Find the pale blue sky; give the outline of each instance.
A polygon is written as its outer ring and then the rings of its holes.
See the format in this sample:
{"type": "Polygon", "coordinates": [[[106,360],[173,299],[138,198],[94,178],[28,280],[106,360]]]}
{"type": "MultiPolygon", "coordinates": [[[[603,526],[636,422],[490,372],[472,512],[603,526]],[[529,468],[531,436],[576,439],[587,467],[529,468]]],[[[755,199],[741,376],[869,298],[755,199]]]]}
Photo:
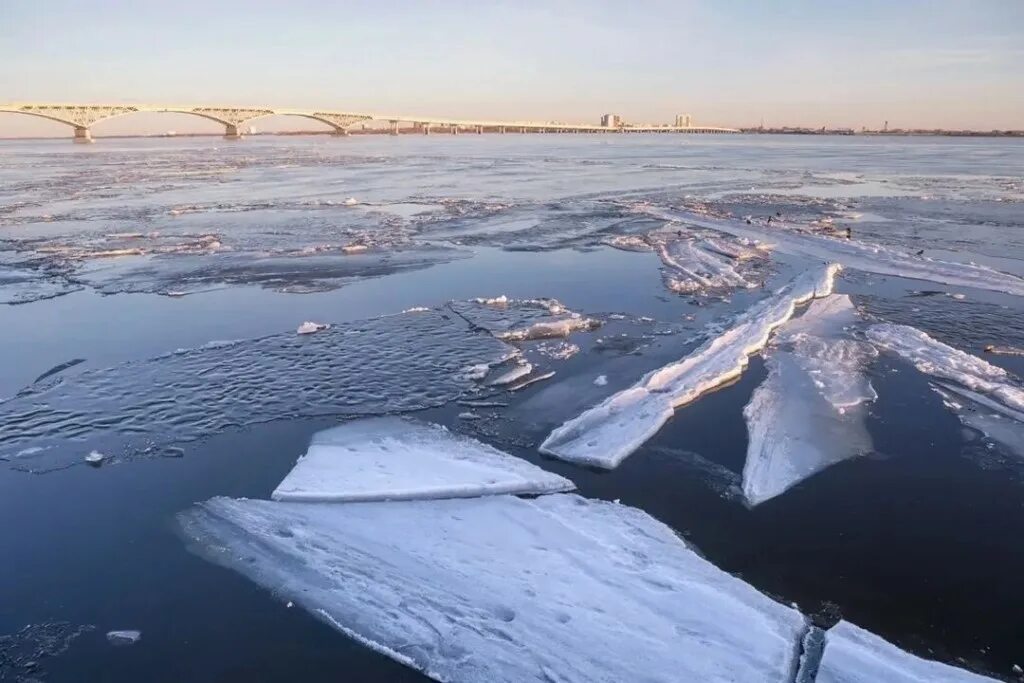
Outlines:
{"type": "MultiPolygon", "coordinates": [[[[814,0],[742,1],[738,0],[447,2],[291,0],[130,1],[0,0],[0,101],[166,102],[194,104],[258,104],[471,118],[595,121],[602,112],[617,112],[634,121],[669,121],[676,112],[691,113],[697,122],[726,125],[777,124],[871,126],[918,126],[1024,128],[1024,0],[864,0],[857,2],[814,0]]],[[[28,129],[62,132],[56,124],[0,113],[0,136],[28,129]]],[[[140,125],[129,117],[102,124],[108,134],[140,125]]]]}

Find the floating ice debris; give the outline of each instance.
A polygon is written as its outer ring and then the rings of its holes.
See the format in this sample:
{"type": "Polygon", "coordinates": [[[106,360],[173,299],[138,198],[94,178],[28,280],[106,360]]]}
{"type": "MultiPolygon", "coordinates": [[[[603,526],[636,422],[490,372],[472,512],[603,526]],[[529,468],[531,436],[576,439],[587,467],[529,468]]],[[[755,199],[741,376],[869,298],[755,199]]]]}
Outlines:
{"type": "Polygon", "coordinates": [[[421,306],[416,306],[403,310],[402,313],[412,313],[425,312],[431,310],[430,308],[421,306]]]}
{"type": "Polygon", "coordinates": [[[899,648],[878,636],[845,621],[841,621],[824,634],[824,648],[815,683],[980,683],[996,680],[941,663],[920,658],[899,648]]]}
{"type": "Polygon", "coordinates": [[[307,451],[272,494],[274,500],[308,502],[343,502],[468,497],[506,493],[537,494],[573,490],[572,482],[471,438],[451,433],[445,427],[394,417],[381,417],[356,420],[315,434],[307,451]]]}
{"type": "Polygon", "coordinates": [[[600,375],[594,379],[593,384],[597,386],[604,386],[608,384],[608,380],[606,375],[600,375]]]}
{"type": "Polygon", "coordinates": [[[348,197],[350,198],[345,199],[343,203],[346,206],[353,206],[359,204],[358,200],[352,197],[348,197]]]}
{"type": "Polygon", "coordinates": [[[659,430],[677,408],[696,399],[702,394],[740,375],[747,365],[749,356],[763,348],[772,331],[791,317],[797,305],[813,298],[827,296],[832,292],[833,280],[840,269],[837,264],[829,264],[806,272],[768,298],[759,302],[736,319],[731,329],[708,341],[684,359],[648,373],[637,385],[619,392],[552,431],[540,448],[542,452],[576,463],[612,469],[659,430]]]}
{"type": "Polygon", "coordinates": [[[1024,278],[972,263],[951,262],[916,256],[898,249],[856,240],[832,237],[783,229],[766,229],[743,224],[735,220],[713,218],[685,212],[669,211],[647,207],[647,211],[652,215],[671,220],[681,220],[693,225],[718,231],[738,237],[773,243],[778,251],[791,255],[819,260],[837,261],[847,268],[880,274],[940,283],[955,286],[964,286],[1024,296],[1024,278]]]}
{"type": "Polygon", "coordinates": [[[493,386],[502,386],[511,384],[530,374],[534,367],[528,362],[522,361],[514,366],[510,369],[488,383],[493,386]]]}
{"type": "Polygon", "coordinates": [[[83,458],[85,462],[91,465],[98,466],[102,464],[106,457],[103,453],[93,450],[83,458]]]}
{"type": "Polygon", "coordinates": [[[319,323],[308,321],[301,324],[297,329],[297,334],[303,335],[308,334],[312,334],[329,328],[328,324],[319,323]]]}
{"type": "Polygon", "coordinates": [[[866,363],[878,353],[871,345],[851,338],[846,329],[858,320],[856,310],[847,296],[834,294],[812,302],[802,316],[787,323],[777,332],[772,351],[767,356],[768,377],[754,392],[744,411],[749,437],[743,477],[743,493],[748,504],[756,505],[780,494],[812,475],[843,460],[872,451],[872,442],[865,426],[863,404],[875,399],[876,395],[864,373],[866,363]]]}
{"type": "Polygon", "coordinates": [[[603,239],[602,243],[609,246],[626,251],[647,252],[654,250],[649,242],[644,236],[632,235],[613,235],[603,239]]]}
{"type": "Polygon", "coordinates": [[[80,625],[74,626],[68,621],[28,624],[16,632],[0,635],[0,681],[12,680],[21,683],[32,683],[45,678],[45,663],[65,653],[75,639],[81,635],[94,629],[93,625],[80,625]]]}
{"type": "Polygon", "coordinates": [[[360,253],[364,252],[368,250],[368,246],[364,244],[350,244],[342,247],[342,251],[347,254],[360,253]]]}
{"type": "Polygon", "coordinates": [[[986,396],[953,384],[944,382],[936,382],[933,388],[943,399],[944,405],[956,415],[962,424],[981,433],[990,439],[1004,446],[1008,451],[1024,457],[1024,412],[1015,410],[986,396]]]}
{"type": "Polygon", "coordinates": [[[453,301],[448,304],[450,309],[474,325],[487,330],[499,338],[508,341],[527,341],[558,338],[564,338],[577,331],[591,330],[600,326],[601,322],[568,310],[556,299],[535,299],[519,300],[501,296],[494,298],[479,298],[468,301],[453,301]]]}
{"type": "Polygon", "coordinates": [[[94,449],[118,458],[165,452],[167,446],[186,443],[230,429],[282,419],[408,412],[441,405],[458,398],[475,386],[465,375],[465,368],[479,364],[492,365],[510,356],[510,346],[442,311],[428,311],[345,323],[306,337],[292,332],[210,348],[199,348],[108,368],[85,371],[63,381],[29,386],[12,399],[0,402],[0,460],[9,460],[14,468],[41,472],[81,462],[84,455],[94,449]],[[29,448],[39,448],[30,454],[17,455],[29,448]]]}
{"type": "Polygon", "coordinates": [[[458,413],[458,418],[464,420],[477,420],[482,418],[479,414],[468,411],[458,413]]]}
{"type": "Polygon", "coordinates": [[[179,515],[183,532],[210,559],[295,602],[351,638],[437,680],[456,683],[482,681],[507,682],[617,683],[642,679],[649,682],[720,681],[759,683],[790,681],[797,665],[798,644],[807,626],[803,616],[717,568],[686,546],[672,530],[638,509],[558,493],[530,500],[509,496],[431,501],[322,505],[214,498],[179,515]]]}
{"type": "Polygon", "coordinates": [[[555,371],[548,371],[532,376],[526,377],[508,386],[508,390],[512,392],[518,391],[538,382],[549,379],[555,375],[555,371]]]}
{"type": "Polygon", "coordinates": [[[912,326],[883,323],[871,326],[867,331],[868,338],[876,344],[899,355],[914,365],[920,372],[956,383],[978,394],[983,394],[995,403],[1015,412],[1024,412],[1024,387],[1005,370],[976,357],[942,343],[912,326]]]}
{"type": "Polygon", "coordinates": [[[694,239],[682,238],[663,241],[658,244],[658,252],[666,268],[664,276],[666,285],[673,292],[690,294],[710,290],[722,290],[740,287],[745,288],[754,287],[755,283],[747,280],[734,267],[734,259],[703,248],[694,239]]]}
{"type": "Polygon", "coordinates": [[[107,640],[113,645],[118,646],[132,645],[138,642],[141,638],[141,631],[137,630],[117,630],[106,633],[107,640]]]}

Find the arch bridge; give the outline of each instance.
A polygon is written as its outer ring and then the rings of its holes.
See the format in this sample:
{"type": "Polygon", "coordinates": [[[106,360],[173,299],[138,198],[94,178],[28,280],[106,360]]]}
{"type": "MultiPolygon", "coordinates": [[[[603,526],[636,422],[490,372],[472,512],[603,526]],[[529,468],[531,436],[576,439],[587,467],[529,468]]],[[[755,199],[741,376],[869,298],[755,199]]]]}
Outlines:
{"type": "Polygon", "coordinates": [[[334,135],[347,135],[349,127],[371,121],[387,121],[391,134],[398,134],[401,123],[411,124],[418,131],[428,135],[434,129],[457,134],[461,131],[484,132],[552,133],[643,132],[721,133],[738,132],[734,129],[710,127],[674,127],[670,126],[613,128],[593,125],[546,122],[461,120],[428,118],[416,116],[388,116],[337,111],[285,109],[265,107],[185,106],[128,104],[11,103],[0,105],[0,112],[16,113],[50,119],[73,127],[75,142],[92,143],[91,127],[100,122],[117,117],[144,112],[189,114],[217,122],[225,126],[225,139],[240,139],[248,124],[260,118],[278,115],[297,116],[319,121],[331,127],[334,135]]]}

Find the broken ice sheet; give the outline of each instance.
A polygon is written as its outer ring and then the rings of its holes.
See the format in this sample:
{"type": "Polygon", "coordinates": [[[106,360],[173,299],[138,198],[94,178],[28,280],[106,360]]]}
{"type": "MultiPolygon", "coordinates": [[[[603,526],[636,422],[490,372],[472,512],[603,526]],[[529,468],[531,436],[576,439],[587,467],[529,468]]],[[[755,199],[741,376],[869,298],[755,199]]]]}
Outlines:
{"type": "Polygon", "coordinates": [[[617,393],[553,430],[540,447],[541,452],[572,462],[612,469],[656,433],[672,416],[676,408],[696,400],[704,393],[740,375],[747,366],[749,357],[764,347],[772,331],[791,317],[800,303],[831,294],[834,279],[839,270],[835,263],[814,268],[798,276],[790,283],[738,316],[731,327],[708,341],[685,358],[648,373],[635,385],[617,393]]]}
{"type": "Polygon", "coordinates": [[[465,369],[476,364],[492,364],[508,356],[509,347],[486,332],[471,330],[463,320],[432,310],[335,325],[316,334],[298,336],[292,331],[264,338],[183,350],[148,360],[85,372],[60,382],[60,377],[32,385],[0,405],[0,459],[10,460],[14,468],[42,472],[78,463],[93,449],[115,458],[165,453],[168,446],[188,442],[232,428],[282,419],[328,416],[350,416],[411,411],[444,404],[476,386],[465,374],[465,369]]]}
{"type": "Polygon", "coordinates": [[[994,679],[941,663],[920,658],[895,646],[878,636],[845,621],[841,621],[825,633],[823,655],[820,662],[815,683],[981,683],[996,681],[994,679]]]}
{"type": "Polygon", "coordinates": [[[185,536],[208,558],[297,603],[352,638],[437,680],[458,682],[525,681],[598,682],[647,681],[789,682],[796,668],[798,644],[807,624],[801,614],[768,598],[739,579],[721,571],[692,551],[667,526],[630,507],[557,493],[531,500],[508,496],[448,500],[316,505],[216,498],[179,515],[185,536]]]}
{"type": "Polygon", "coordinates": [[[395,417],[380,417],[355,420],[314,435],[309,448],[273,493],[272,498],[280,501],[335,502],[445,498],[502,494],[538,494],[572,490],[573,482],[474,439],[453,433],[441,426],[395,417]]]}
{"type": "Polygon", "coordinates": [[[877,397],[864,373],[866,366],[877,353],[870,344],[853,339],[848,328],[859,320],[856,311],[847,295],[834,295],[812,302],[802,316],[787,323],[780,329],[766,358],[768,377],[754,392],[744,411],[749,437],[743,480],[744,495],[749,505],[756,505],[776,496],[816,473],[843,460],[871,452],[872,442],[865,425],[865,404],[877,397]]]}
{"type": "Polygon", "coordinates": [[[651,238],[664,265],[664,283],[669,290],[682,294],[706,294],[714,292],[727,292],[737,288],[754,288],[764,276],[756,270],[757,260],[764,260],[766,252],[747,247],[738,241],[730,238],[721,238],[710,240],[700,240],[690,236],[683,236],[680,230],[681,235],[674,237],[661,234],[651,238]]]}

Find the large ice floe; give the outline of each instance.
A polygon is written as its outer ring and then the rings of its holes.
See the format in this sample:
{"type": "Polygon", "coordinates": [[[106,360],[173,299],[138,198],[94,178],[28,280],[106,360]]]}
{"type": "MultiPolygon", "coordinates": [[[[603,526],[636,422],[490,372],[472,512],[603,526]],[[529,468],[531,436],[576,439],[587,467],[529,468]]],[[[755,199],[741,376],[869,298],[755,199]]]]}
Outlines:
{"type": "Polygon", "coordinates": [[[845,621],[841,621],[825,633],[823,653],[814,682],[819,683],[979,683],[995,681],[990,678],[937,662],[920,658],[899,648],[878,636],[845,621]]]}
{"type": "Polygon", "coordinates": [[[215,498],[180,514],[183,531],[204,555],[300,605],[354,639],[437,680],[457,682],[536,681],[584,682],[791,681],[798,665],[799,643],[807,628],[803,615],[766,597],[741,580],[723,572],[691,550],[669,528],[637,509],[565,493],[526,500],[511,496],[443,500],[338,504],[313,504],[215,498]]]}
{"type": "Polygon", "coordinates": [[[798,276],[791,282],[738,316],[730,329],[706,342],[685,358],[648,373],[635,385],[613,395],[552,431],[540,447],[542,452],[571,462],[611,469],[638,448],[667,422],[676,408],[695,400],[702,394],[740,375],[747,365],[749,356],[764,348],[772,331],[791,318],[799,304],[831,294],[834,280],[840,268],[835,263],[814,268],[798,276]]]}
{"type": "Polygon", "coordinates": [[[469,437],[454,434],[441,426],[395,417],[377,417],[355,420],[315,434],[308,450],[271,495],[275,501],[336,502],[467,497],[507,493],[518,494],[538,494],[572,490],[573,482],[469,437]]]}
{"type": "Polygon", "coordinates": [[[878,397],[864,373],[867,364],[877,353],[873,345],[852,338],[851,329],[860,319],[848,296],[834,294],[812,302],[802,316],[787,323],[778,331],[766,356],[768,376],[756,390],[744,410],[749,436],[742,490],[748,503],[754,505],[779,495],[806,478],[840,461],[871,452],[872,442],[865,425],[865,404],[878,397]]]}
{"type": "Polygon", "coordinates": [[[1004,369],[938,341],[922,331],[910,326],[884,323],[871,326],[867,331],[868,338],[877,345],[897,354],[914,365],[921,372],[936,378],[935,388],[946,398],[946,406],[953,410],[964,424],[979,431],[1016,452],[1024,454],[1024,384],[1004,369]]]}
{"type": "Polygon", "coordinates": [[[0,403],[0,457],[20,469],[43,471],[79,462],[94,449],[115,458],[176,453],[166,448],[215,434],[227,429],[283,419],[330,416],[358,416],[411,411],[441,405],[479,386],[466,375],[466,368],[481,364],[485,368],[509,356],[510,346],[442,311],[428,310],[332,326],[312,335],[296,335],[293,331],[258,339],[210,345],[84,373],[63,381],[60,376],[30,386],[15,397],[0,403]]]}
{"type": "Polygon", "coordinates": [[[845,239],[781,228],[777,229],[742,224],[735,220],[713,218],[680,211],[649,208],[649,214],[665,219],[714,230],[745,239],[763,241],[773,244],[777,251],[799,257],[838,262],[848,268],[879,274],[1001,292],[1024,296],[1024,279],[1017,276],[977,264],[946,261],[919,256],[894,248],[853,239],[845,239]]]}

